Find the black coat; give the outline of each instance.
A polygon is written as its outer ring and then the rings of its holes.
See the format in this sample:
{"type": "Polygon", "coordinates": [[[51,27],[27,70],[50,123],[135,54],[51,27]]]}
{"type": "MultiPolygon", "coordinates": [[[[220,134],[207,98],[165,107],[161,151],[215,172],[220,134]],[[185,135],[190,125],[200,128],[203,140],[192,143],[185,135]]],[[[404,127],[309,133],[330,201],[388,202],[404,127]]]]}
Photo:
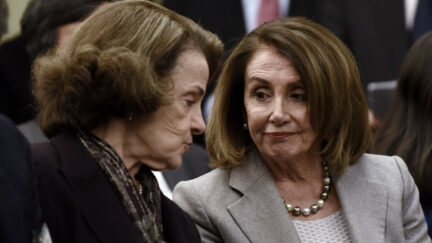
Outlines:
{"type": "Polygon", "coordinates": [[[36,192],[33,163],[30,152],[30,147],[27,141],[10,120],[0,115],[0,208],[0,242],[15,243],[31,242],[32,238],[32,231],[37,232],[40,225],[40,214],[36,192]]]}
{"type": "MultiPolygon", "coordinates": [[[[36,171],[43,217],[49,228],[53,241],[64,243],[68,242],[87,243],[98,242],[111,243],[126,242],[131,243],[144,241],[139,232],[135,227],[122,203],[120,198],[104,172],[73,133],[62,133],[53,137],[50,143],[34,144],[32,148],[36,163],[36,171]]],[[[191,219],[180,208],[167,198],[162,195],[162,218],[164,238],[167,242],[200,242],[199,234],[191,219]]]]}

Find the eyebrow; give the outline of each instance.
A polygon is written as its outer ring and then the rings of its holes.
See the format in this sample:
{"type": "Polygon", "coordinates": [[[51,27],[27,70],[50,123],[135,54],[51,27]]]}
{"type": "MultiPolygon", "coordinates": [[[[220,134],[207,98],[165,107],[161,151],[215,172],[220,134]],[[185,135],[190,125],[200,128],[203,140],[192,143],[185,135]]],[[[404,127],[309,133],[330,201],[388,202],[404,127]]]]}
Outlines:
{"type": "Polygon", "coordinates": [[[268,84],[270,83],[266,80],[258,77],[249,77],[251,78],[246,78],[246,82],[247,81],[250,83],[259,83],[268,84]]]}
{"type": "MultiPolygon", "coordinates": [[[[252,84],[257,83],[259,84],[270,85],[270,82],[265,79],[264,79],[257,77],[252,77],[248,79],[245,80],[249,80],[249,83],[252,84]]],[[[300,78],[296,80],[294,80],[294,82],[289,84],[289,86],[292,86],[298,88],[304,88],[304,85],[300,78]]]]}
{"type": "Polygon", "coordinates": [[[199,97],[203,97],[205,92],[204,89],[197,85],[194,85],[192,90],[187,91],[185,94],[186,95],[191,95],[199,97]]]}

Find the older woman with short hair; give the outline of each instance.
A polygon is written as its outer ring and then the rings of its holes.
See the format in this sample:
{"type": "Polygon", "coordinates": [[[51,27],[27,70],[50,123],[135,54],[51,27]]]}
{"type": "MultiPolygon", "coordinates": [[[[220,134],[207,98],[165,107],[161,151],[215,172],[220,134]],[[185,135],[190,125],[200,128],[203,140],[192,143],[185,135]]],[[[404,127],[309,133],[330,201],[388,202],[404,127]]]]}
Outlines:
{"type": "Polygon", "coordinates": [[[365,154],[370,141],[370,129],[368,123],[368,110],[355,60],[345,45],[325,28],[305,18],[286,18],[267,23],[248,34],[233,51],[224,66],[215,91],[215,101],[206,133],[207,147],[217,169],[199,178],[178,184],[174,192],[174,199],[194,220],[204,242],[430,242],[418,198],[418,190],[402,158],[365,154]]]}
{"type": "Polygon", "coordinates": [[[207,83],[216,71],[223,55],[223,46],[218,38],[192,21],[157,4],[145,1],[122,1],[103,6],[84,21],[70,41],[56,53],[37,59],[35,66],[35,84],[34,91],[38,104],[38,120],[43,131],[50,138],[50,142],[33,146],[37,169],[38,186],[44,219],[48,226],[54,242],[200,242],[199,234],[189,217],[171,201],[162,195],[155,178],[150,170],[174,169],[180,166],[182,157],[192,143],[192,135],[202,133],[205,128],[200,105],[207,83]]]}

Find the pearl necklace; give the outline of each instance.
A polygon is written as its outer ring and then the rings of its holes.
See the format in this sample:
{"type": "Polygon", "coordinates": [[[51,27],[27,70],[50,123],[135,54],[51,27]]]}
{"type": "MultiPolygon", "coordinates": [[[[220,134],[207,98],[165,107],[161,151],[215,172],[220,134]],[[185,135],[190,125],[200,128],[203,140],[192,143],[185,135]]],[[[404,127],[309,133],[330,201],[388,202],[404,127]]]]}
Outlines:
{"type": "Polygon", "coordinates": [[[320,193],[320,198],[316,203],[312,205],[308,208],[301,209],[301,208],[297,206],[293,206],[291,203],[287,202],[283,199],[283,202],[285,206],[288,213],[292,213],[292,215],[297,216],[301,214],[305,215],[303,216],[308,216],[312,213],[314,214],[318,212],[324,205],[325,200],[327,199],[330,191],[331,183],[329,169],[328,165],[326,161],[322,161],[323,171],[323,189],[321,195],[320,193]]]}
{"type": "Polygon", "coordinates": [[[141,183],[139,182],[137,182],[138,186],[138,191],[139,195],[141,195],[142,197],[143,193],[143,187],[141,183]]]}

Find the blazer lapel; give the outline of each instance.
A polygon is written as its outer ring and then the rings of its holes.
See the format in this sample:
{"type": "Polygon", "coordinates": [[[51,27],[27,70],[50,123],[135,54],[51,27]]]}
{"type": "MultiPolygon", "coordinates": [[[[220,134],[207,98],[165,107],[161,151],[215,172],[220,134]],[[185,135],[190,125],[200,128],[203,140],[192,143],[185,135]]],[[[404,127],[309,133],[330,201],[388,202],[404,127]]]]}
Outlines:
{"type": "Polygon", "coordinates": [[[123,242],[142,242],[142,238],[139,233],[135,228],[127,212],[124,208],[120,200],[103,171],[81,144],[75,135],[71,134],[63,134],[52,139],[53,144],[58,150],[63,164],[62,171],[74,194],[81,210],[84,218],[87,222],[88,226],[102,242],[108,243],[123,242]]]}
{"type": "Polygon", "coordinates": [[[353,165],[348,168],[346,172],[339,177],[335,177],[335,185],[341,206],[345,214],[354,242],[385,242],[384,238],[385,222],[387,210],[388,194],[387,186],[377,182],[369,181],[358,175],[360,169],[357,165],[353,165]]]}
{"type": "Polygon", "coordinates": [[[235,190],[239,191],[243,196],[227,208],[230,214],[249,240],[252,242],[300,242],[300,239],[296,231],[294,226],[285,210],[281,197],[272,179],[270,172],[256,151],[252,151],[248,156],[243,166],[233,169],[230,176],[230,186],[235,190]]]}

